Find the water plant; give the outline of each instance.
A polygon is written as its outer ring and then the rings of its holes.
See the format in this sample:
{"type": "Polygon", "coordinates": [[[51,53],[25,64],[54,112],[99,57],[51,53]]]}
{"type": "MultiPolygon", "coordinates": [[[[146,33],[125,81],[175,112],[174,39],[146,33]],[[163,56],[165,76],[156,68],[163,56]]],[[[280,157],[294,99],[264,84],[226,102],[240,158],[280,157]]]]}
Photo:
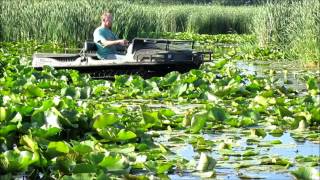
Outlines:
{"type": "Polygon", "coordinates": [[[284,0],[286,1],[276,2],[271,1],[263,6],[266,8],[261,9],[261,13],[254,17],[253,28],[259,43],[263,46],[276,45],[280,49],[289,53],[292,59],[296,58],[305,61],[313,61],[319,63],[320,51],[320,41],[319,37],[320,33],[319,24],[320,15],[319,11],[320,5],[319,1],[315,0],[310,0],[296,1],[284,0]]]}
{"type": "MultiPolygon", "coordinates": [[[[0,62],[7,62],[0,79],[0,175],[1,179],[23,178],[63,179],[90,178],[102,179],[111,178],[168,178],[172,175],[204,177],[226,177],[222,169],[236,170],[244,173],[231,173],[232,176],[244,177],[245,172],[252,172],[261,177],[258,172],[273,172],[281,178],[289,176],[288,167],[296,168],[307,161],[311,167],[319,165],[317,152],[309,152],[312,156],[308,156],[304,150],[319,143],[319,132],[317,128],[320,124],[319,111],[319,76],[305,73],[302,78],[306,85],[303,90],[290,88],[274,77],[274,73],[266,72],[263,77],[245,73],[230,60],[222,56],[217,61],[203,65],[200,69],[183,74],[172,72],[163,77],[157,77],[146,79],[132,75],[116,76],[114,81],[96,80],[72,70],[56,70],[48,67],[41,71],[37,71],[27,65],[19,64],[22,58],[30,61],[30,55],[35,51],[50,49],[60,50],[62,44],[40,44],[36,42],[13,43],[1,43],[0,62]],[[191,149],[188,154],[178,153],[186,146],[191,149]],[[292,140],[288,141],[288,137],[305,143],[301,146],[292,140]],[[304,123],[303,131],[299,130],[301,122],[304,123]],[[294,155],[287,158],[288,152],[294,155]]],[[[299,177],[303,169],[291,172],[299,177]]]]}

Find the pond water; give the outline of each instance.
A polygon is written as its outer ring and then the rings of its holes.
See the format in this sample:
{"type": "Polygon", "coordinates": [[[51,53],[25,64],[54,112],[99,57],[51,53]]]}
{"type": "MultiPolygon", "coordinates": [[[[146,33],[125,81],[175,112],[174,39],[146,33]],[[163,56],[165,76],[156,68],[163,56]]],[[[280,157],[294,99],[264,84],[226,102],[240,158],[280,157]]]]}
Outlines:
{"type": "MultiPolygon", "coordinates": [[[[285,132],[279,138],[269,134],[259,140],[259,144],[263,144],[271,142],[275,140],[280,140],[282,144],[276,144],[265,147],[257,147],[259,146],[246,143],[250,136],[240,135],[242,131],[247,131],[241,128],[233,131],[220,133],[202,134],[205,139],[214,143],[213,148],[206,152],[217,161],[214,179],[268,179],[272,180],[277,179],[294,179],[294,178],[289,171],[296,169],[296,158],[299,156],[319,156],[319,144],[307,140],[304,142],[297,141],[292,137],[290,132],[285,132]],[[265,157],[286,159],[293,163],[293,166],[289,167],[282,165],[260,165],[260,162],[267,158],[265,157]],[[220,143],[228,140],[232,140],[232,150],[239,154],[232,155],[227,158],[218,147],[220,143]],[[248,149],[252,150],[257,153],[252,156],[242,156],[248,149]],[[246,165],[244,166],[239,168],[239,165],[246,165]]],[[[191,135],[185,136],[184,131],[176,131],[172,132],[164,131],[161,137],[157,138],[156,142],[166,145],[175,153],[179,156],[187,160],[192,164],[197,163],[199,160],[200,151],[195,150],[193,145],[189,143],[179,143],[175,141],[170,141],[170,138],[180,136],[186,140],[198,137],[198,135],[191,135]]],[[[201,179],[201,175],[193,170],[179,175],[176,174],[168,176],[172,179],[201,179]]],[[[318,171],[320,168],[317,167],[318,171]]]]}
{"type": "Polygon", "coordinates": [[[306,89],[306,85],[305,80],[303,80],[304,75],[309,74],[313,74],[319,77],[320,77],[320,72],[318,67],[307,68],[302,66],[301,62],[289,61],[256,61],[252,62],[240,61],[235,61],[236,67],[237,67],[243,71],[243,73],[252,74],[250,75],[255,75],[258,77],[263,77],[267,74],[266,73],[270,74],[270,71],[273,71],[275,79],[277,79],[276,83],[280,85],[284,85],[286,87],[295,89],[300,91],[306,89]]]}
{"type": "MultiPolygon", "coordinates": [[[[217,164],[214,170],[215,174],[211,179],[267,179],[274,180],[296,179],[290,172],[297,169],[302,164],[298,164],[297,159],[302,156],[307,157],[311,156],[315,157],[319,157],[320,153],[319,135],[319,131],[315,131],[318,137],[315,141],[297,138],[297,133],[302,136],[308,134],[307,132],[284,131],[280,136],[267,133],[265,137],[259,139],[254,143],[248,143],[251,138],[249,134],[250,129],[246,128],[239,128],[220,132],[205,133],[200,135],[206,140],[213,142],[213,146],[207,149],[211,149],[205,152],[216,160],[217,164]],[[219,144],[226,141],[231,143],[232,151],[229,155],[224,155],[219,148],[219,144]],[[271,160],[291,162],[291,166],[275,164],[269,164],[261,165],[261,162],[269,158],[271,160]],[[252,156],[243,156],[247,151],[255,152],[252,156]]],[[[272,70],[275,72],[275,78],[279,79],[276,83],[298,91],[303,94],[306,90],[306,84],[303,76],[307,73],[311,73],[319,75],[318,69],[300,69],[302,67],[293,63],[283,62],[261,62],[249,63],[241,61],[236,61],[236,66],[244,71],[243,72],[261,77],[265,76],[266,72],[272,70]]],[[[200,137],[196,135],[187,135],[182,131],[166,132],[161,133],[161,136],[155,140],[167,146],[175,153],[179,156],[189,161],[190,164],[197,165],[201,151],[195,149],[194,145],[188,142],[192,138],[200,137]],[[180,137],[185,140],[184,143],[169,141],[173,137],[180,137]]],[[[168,175],[170,179],[186,180],[193,179],[203,179],[201,173],[191,170],[181,174],[168,175]]],[[[166,107],[182,113],[188,109],[203,106],[200,104],[194,104],[180,105],[170,107],[166,107]]],[[[155,108],[160,107],[160,105],[149,105],[155,108]]],[[[314,169],[320,170],[319,164],[314,169]]],[[[207,177],[204,179],[210,179],[207,177]]]]}

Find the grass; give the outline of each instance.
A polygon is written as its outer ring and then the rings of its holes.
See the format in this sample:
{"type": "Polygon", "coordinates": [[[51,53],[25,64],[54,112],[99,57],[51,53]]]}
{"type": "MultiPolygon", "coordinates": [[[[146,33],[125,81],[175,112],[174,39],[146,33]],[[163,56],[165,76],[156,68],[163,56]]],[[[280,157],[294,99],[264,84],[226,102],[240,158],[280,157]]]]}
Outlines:
{"type": "Polygon", "coordinates": [[[83,0],[72,0],[68,1],[60,0],[45,1],[41,0],[27,0],[23,1],[17,0],[3,1],[0,19],[2,27],[0,36],[0,40],[5,41],[17,41],[34,39],[42,41],[55,41],[69,43],[79,43],[92,38],[92,33],[96,27],[100,24],[99,18],[102,11],[108,9],[113,11],[115,20],[113,30],[122,37],[131,39],[144,32],[186,32],[215,34],[222,33],[249,33],[252,16],[258,9],[254,7],[234,7],[194,5],[168,5],[162,4],[157,6],[134,4],[124,1],[114,1],[106,3],[104,0],[98,0],[90,2],[83,0]]]}
{"type": "MultiPolygon", "coordinates": [[[[121,38],[131,39],[138,36],[145,36],[151,32],[155,33],[172,32],[184,32],[206,34],[216,34],[229,33],[248,34],[253,33],[257,38],[259,47],[270,47],[289,54],[289,58],[319,64],[320,50],[320,2],[317,0],[286,0],[282,1],[272,0],[268,3],[258,6],[228,6],[192,4],[153,4],[133,3],[123,0],[119,0],[108,2],[102,0],[98,0],[90,2],[86,0],[53,0],[49,1],[45,0],[13,0],[9,1],[2,1],[0,8],[0,41],[13,41],[36,40],[42,42],[57,42],[65,44],[65,46],[74,45],[80,46],[86,39],[92,39],[92,34],[94,30],[100,23],[100,13],[108,9],[114,13],[115,19],[113,29],[121,38]]],[[[194,1],[198,3],[201,1],[194,1]]]]}
{"type": "Polygon", "coordinates": [[[255,33],[259,42],[260,46],[265,46],[276,45],[280,49],[289,53],[291,58],[301,60],[303,62],[307,61],[320,62],[320,2],[317,0],[310,0],[292,1],[286,0],[278,3],[270,3],[266,4],[264,10],[256,16],[253,21],[253,30],[255,33]]]}

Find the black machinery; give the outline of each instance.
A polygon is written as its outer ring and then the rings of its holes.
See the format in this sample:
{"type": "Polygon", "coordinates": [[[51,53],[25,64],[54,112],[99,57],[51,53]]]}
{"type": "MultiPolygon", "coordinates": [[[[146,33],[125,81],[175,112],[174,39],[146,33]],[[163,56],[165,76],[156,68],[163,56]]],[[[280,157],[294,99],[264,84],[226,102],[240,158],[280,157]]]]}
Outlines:
{"type": "Polygon", "coordinates": [[[194,41],[182,40],[152,39],[146,38],[135,38],[128,47],[125,54],[123,55],[121,59],[115,58],[114,59],[102,60],[98,59],[96,54],[97,48],[95,43],[86,41],[83,48],[79,54],[64,54],[42,53],[36,53],[33,55],[32,66],[37,69],[41,69],[45,66],[50,66],[59,69],[74,69],[79,71],[82,73],[88,73],[95,78],[110,78],[117,74],[138,74],[144,77],[161,76],[173,71],[178,71],[182,73],[186,72],[192,69],[197,69],[204,61],[205,54],[209,54],[209,60],[211,60],[211,52],[198,52],[194,51],[194,41]]]}

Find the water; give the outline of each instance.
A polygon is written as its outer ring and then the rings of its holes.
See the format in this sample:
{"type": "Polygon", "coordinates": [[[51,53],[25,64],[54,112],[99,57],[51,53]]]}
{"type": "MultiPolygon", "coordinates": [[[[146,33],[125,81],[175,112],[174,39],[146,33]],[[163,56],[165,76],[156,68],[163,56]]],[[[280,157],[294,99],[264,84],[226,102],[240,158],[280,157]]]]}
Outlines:
{"type": "MultiPolygon", "coordinates": [[[[210,152],[211,157],[217,160],[217,165],[214,170],[217,175],[212,179],[241,179],[245,178],[260,179],[268,179],[272,180],[277,179],[295,179],[289,172],[297,168],[295,158],[298,156],[308,156],[312,155],[319,156],[319,144],[317,144],[307,140],[303,142],[297,141],[293,138],[291,132],[286,132],[279,137],[275,137],[269,134],[259,140],[259,144],[264,144],[275,140],[279,140],[283,143],[269,146],[270,147],[259,147],[255,144],[247,144],[247,139],[252,137],[239,134],[243,130],[239,129],[234,131],[220,133],[206,134],[201,135],[207,140],[213,141],[215,145],[210,152]],[[225,156],[221,155],[218,148],[219,144],[227,139],[232,140],[232,151],[242,153],[251,148],[258,153],[257,155],[248,160],[241,156],[231,156],[227,159],[224,159],[225,156]],[[293,167],[287,168],[285,166],[273,165],[260,165],[260,160],[267,156],[268,157],[286,159],[293,163],[293,167]],[[235,167],[242,163],[247,163],[250,165],[244,168],[237,168],[235,167]]],[[[166,131],[163,131],[162,136],[155,140],[169,146],[172,146],[171,150],[188,161],[197,163],[199,156],[199,152],[196,151],[191,144],[185,143],[178,144],[177,142],[168,141],[169,138],[173,136],[179,137],[179,134],[184,135],[184,132],[175,131],[171,133],[166,131]]],[[[168,176],[172,179],[202,179],[198,172],[187,172],[181,175],[174,174],[168,176]]],[[[189,134],[189,138],[193,137],[189,134]]]]}
{"type": "Polygon", "coordinates": [[[303,80],[303,76],[309,73],[312,74],[317,75],[319,78],[320,74],[319,69],[315,67],[313,68],[304,68],[301,64],[297,62],[287,61],[260,61],[250,62],[240,61],[236,61],[235,63],[238,68],[243,71],[243,73],[249,74],[251,75],[255,75],[258,77],[265,77],[266,73],[270,73],[270,70],[274,71],[274,78],[279,80],[275,83],[277,83],[277,85],[283,85],[288,88],[290,88],[301,91],[306,89],[306,84],[304,78],[303,80]]]}
{"type": "MultiPolygon", "coordinates": [[[[230,130],[217,133],[217,132],[202,134],[205,140],[212,141],[214,144],[209,153],[211,157],[217,160],[217,165],[214,170],[216,175],[211,179],[264,179],[277,180],[296,179],[290,172],[301,166],[296,160],[297,155],[306,157],[311,155],[319,157],[320,153],[320,145],[314,142],[307,140],[302,141],[294,139],[290,131],[285,132],[279,137],[268,134],[262,138],[255,144],[248,144],[247,140],[251,138],[243,132],[248,132],[248,129],[242,128],[239,128],[230,130]],[[222,155],[218,148],[219,144],[228,139],[233,141],[231,143],[233,152],[240,154],[239,156],[228,156],[222,155]],[[261,165],[260,163],[264,157],[287,160],[292,163],[292,167],[276,165],[261,165]],[[240,155],[249,150],[258,154],[247,158],[240,155]],[[269,144],[275,140],[280,140],[282,144],[269,144]],[[248,165],[244,167],[238,168],[241,165],[248,165]],[[268,146],[262,146],[266,144],[268,146]]],[[[302,77],[307,73],[320,74],[316,69],[308,70],[301,70],[301,66],[292,63],[284,62],[259,62],[249,63],[241,61],[237,61],[235,65],[245,73],[255,75],[258,77],[264,77],[271,69],[275,72],[274,77],[279,79],[276,83],[280,86],[291,88],[303,93],[306,89],[305,81],[302,77]]],[[[189,134],[182,131],[164,131],[160,132],[161,136],[155,140],[169,147],[176,155],[185,159],[191,163],[197,164],[200,154],[192,145],[188,143],[188,140],[196,135],[189,134]],[[172,141],[169,138],[183,136],[184,143],[172,141]]],[[[152,101],[148,106],[153,109],[164,108],[170,108],[178,114],[183,114],[189,109],[205,106],[202,104],[179,104],[179,102],[173,102],[165,104],[161,102],[152,101]]],[[[184,172],[183,174],[175,174],[169,175],[170,179],[185,180],[202,179],[201,175],[193,169],[184,172]]],[[[134,102],[137,103],[147,103],[143,100],[134,102]]],[[[319,165],[316,169],[320,170],[319,165]]]]}

